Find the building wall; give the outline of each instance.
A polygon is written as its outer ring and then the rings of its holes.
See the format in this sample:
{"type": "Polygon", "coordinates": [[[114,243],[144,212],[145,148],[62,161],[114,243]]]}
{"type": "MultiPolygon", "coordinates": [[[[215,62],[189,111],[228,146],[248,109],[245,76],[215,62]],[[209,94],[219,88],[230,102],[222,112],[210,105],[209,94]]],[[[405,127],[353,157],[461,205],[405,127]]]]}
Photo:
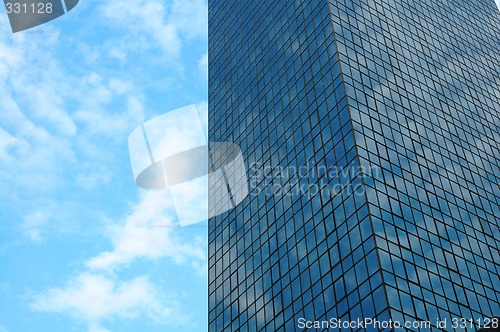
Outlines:
{"type": "MultiPolygon", "coordinates": [[[[327,1],[268,2],[210,1],[209,80],[210,84],[209,119],[211,141],[231,141],[241,146],[249,171],[250,194],[245,201],[229,213],[211,219],[209,229],[210,331],[250,330],[295,330],[299,318],[314,320],[346,316],[349,309],[361,316],[362,309],[369,318],[382,313],[387,307],[380,273],[365,196],[351,192],[347,189],[361,184],[352,128],[347,106],[327,1]],[[348,172],[341,176],[337,174],[341,169],[348,172]],[[340,193],[340,185],[348,188],[340,193]]],[[[212,188],[211,193],[215,195],[217,188],[212,188]]]]}
{"type": "MultiPolygon", "coordinates": [[[[383,277],[391,310],[393,320],[450,320],[457,317],[480,319],[500,314],[500,241],[500,105],[500,15],[493,1],[465,1],[447,0],[433,1],[388,0],[335,1],[329,0],[343,75],[347,91],[349,108],[356,136],[356,142],[363,167],[382,169],[365,179],[379,255],[383,268],[383,277]]],[[[453,330],[448,323],[448,332],[453,330]]]]}
{"type": "MultiPolygon", "coordinates": [[[[300,317],[309,320],[376,318],[382,321],[488,316],[498,312],[499,239],[499,90],[499,14],[492,1],[322,1],[265,1],[251,2],[211,0],[209,6],[209,140],[239,144],[247,163],[250,194],[237,208],[209,220],[209,331],[264,330],[296,330],[300,317]]],[[[217,201],[217,184],[213,184],[211,202],[217,201]]]]}

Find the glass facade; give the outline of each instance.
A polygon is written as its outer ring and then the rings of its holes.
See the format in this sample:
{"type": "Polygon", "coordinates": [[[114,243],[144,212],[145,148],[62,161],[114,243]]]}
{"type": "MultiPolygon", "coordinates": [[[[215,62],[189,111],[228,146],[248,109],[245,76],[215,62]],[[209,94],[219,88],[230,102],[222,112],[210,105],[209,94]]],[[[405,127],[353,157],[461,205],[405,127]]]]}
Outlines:
{"type": "MultiPolygon", "coordinates": [[[[363,331],[478,331],[493,315],[500,315],[500,66],[500,15],[493,0],[458,1],[454,0],[266,1],[252,2],[209,0],[209,137],[212,142],[232,142],[241,147],[248,171],[249,195],[232,210],[209,219],[209,331],[292,331],[296,330],[363,331]],[[365,324],[344,325],[362,319],[365,324]]],[[[213,182],[210,207],[216,209],[219,183],[213,182]]]]}

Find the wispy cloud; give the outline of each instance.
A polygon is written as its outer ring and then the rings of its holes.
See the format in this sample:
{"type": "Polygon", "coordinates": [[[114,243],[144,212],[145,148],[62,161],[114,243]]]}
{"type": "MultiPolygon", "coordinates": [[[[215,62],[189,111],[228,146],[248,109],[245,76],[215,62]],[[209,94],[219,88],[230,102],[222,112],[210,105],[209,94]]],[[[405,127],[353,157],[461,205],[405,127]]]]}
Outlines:
{"type": "Polygon", "coordinates": [[[44,226],[46,225],[50,218],[50,213],[43,211],[36,211],[26,216],[24,222],[22,223],[22,227],[25,234],[33,243],[39,244],[43,242],[43,237],[42,235],[44,226]]]}
{"type": "Polygon", "coordinates": [[[191,52],[185,48],[188,42],[201,39],[206,40],[208,33],[208,6],[206,0],[175,0],[166,2],[159,0],[127,0],[118,2],[110,0],[105,0],[100,7],[99,14],[112,26],[112,30],[119,33],[115,39],[106,41],[110,50],[108,55],[123,62],[131,58],[135,54],[142,56],[147,54],[151,61],[159,57],[158,49],[162,50],[161,57],[162,61],[161,66],[165,65],[165,60],[171,64],[176,62],[176,66],[183,66],[180,55],[191,52]],[[146,53],[152,50],[156,51],[153,53],[146,53]]]}
{"type": "Polygon", "coordinates": [[[125,29],[137,37],[128,41],[121,39],[121,45],[115,53],[129,53],[131,52],[124,49],[135,50],[149,48],[153,45],[159,45],[169,59],[177,57],[180,53],[182,45],[177,26],[172,22],[167,21],[166,13],[167,9],[163,1],[152,0],[152,1],[141,0],[137,1],[106,1],[102,7],[102,14],[107,20],[111,20],[118,27],[125,29]],[[131,42],[135,45],[132,46],[131,42]]]}
{"type": "Polygon", "coordinates": [[[73,116],[76,122],[81,126],[85,134],[92,135],[102,135],[110,137],[121,137],[129,132],[137,123],[142,121],[144,116],[144,108],[141,101],[142,95],[134,88],[132,83],[128,81],[114,77],[105,79],[96,73],[91,73],[80,80],[79,84],[78,101],[79,105],[73,116]],[[110,111],[111,105],[116,105],[118,102],[123,108],[119,110],[110,111]]]}
{"type": "Polygon", "coordinates": [[[47,51],[59,45],[56,33],[42,36],[34,35],[29,41],[23,34],[9,40],[0,40],[0,93],[2,117],[0,121],[0,161],[2,165],[0,176],[4,187],[14,190],[12,194],[32,192],[35,184],[36,191],[50,192],[52,189],[64,186],[67,180],[63,177],[69,172],[76,172],[77,184],[86,189],[95,188],[97,184],[108,183],[112,173],[107,169],[110,163],[103,163],[107,158],[100,148],[103,137],[114,140],[125,137],[131,129],[143,120],[144,109],[141,92],[128,80],[108,74],[105,79],[93,71],[81,77],[59,63],[55,54],[47,51]],[[85,159],[85,164],[74,163],[78,159],[85,159]],[[16,172],[23,177],[11,177],[16,172]]]}
{"type": "MultiPolygon", "coordinates": [[[[68,113],[64,111],[64,102],[58,97],[62,92],[64,84],[58,81],[61,73],[56,61],[44,50],[36,51],[36,45],[40,45],[43,41],[49,48],[57,42],[57,35],[49,34],[42,36],[35,36],[29,41],[22,35],[17,38],[10,40],[4,36],[0,37],[0,97],[2,101],[0,108],[2,115],[0,122],[0,133],[3,142],[0,146],[0,161],[2,165],[0,172],[0,180],[3,188],[26,190],[34,185],[43,190],[56,186],[60,184],[56,175],[61,169],[60,159],[70,162],[73,158],[71,145],[66,138],[76,133],[76,128],[68,113]],[[24,174],[14,178],[12,174],[24,174]]],[[[10,195],[16,195],[15,191],[10,195]]]]}
{"type": "MultiPolygon", "coordinates": [[[[143,194],[139,202],[133,206],[130,213],[121,222],[110,224],[107,233],[112,243],[112,250],[103,252],[85,262],[86,270],[75,277],[70,278],[66,285],[43,292],[34,297],[31,307],[34,311],[50,312],[68,315],[86,323],[91,331],[104,330],[103,323],[115,319],[134,319],[146,317],[159,324],[187,324],[189,314],[181,313],[182,305],[170,296],[160,296],[161,290],[146,276],[142,275],[125,282],[119,271],[140,259],[158,260],[165,257],[182,268],[189,268],[195,273],[200,273],[206,276],[206,238],[182,238],[176,235],[174,226],[176,213],[172,211],[171,199],[166,191],[150,191],[143,194]]],[[[34,219],[42,216],[36,215],[34,219]]]]}
{"type": "Polygon", "coordinates": [[[172,3],[172,9],[169,17],[170,21],[174,24],[182,37],[187,39],[200,38],[200,37],[206,39],[208,36],[208,5],[206,0],[193,0],[189,1],[183,0],[174,0],[172,3]]]}
{"type": "Polygon", "coordinates": [[[90,163],[82,163],[79,171],[75,178],[75,183],[80,187],[86,190],[92,190],[96,189],[101,185],[107,185],[112,180],[113,175],[109,169],[101,165],[97,166],[90,163]]]}
{"type": "Polygon", "coordinates": [[[131,212],[122,223],[109,225],[108,234],[113,244],[113,249],[102,253],[88,260],[86,264],[89,268],[111,270],[124,266],[139,258],[156,259],[167,257],[179,264],[190,260],[199,261],[205,261],[205,255],[204,249],[205,242],[202,238],[183,240],[176,237],[173,226],[176,222],[175,212],[172,208],[172,203],[167,191],[149,191],[143,195],[140,202],[134,206],[131,212]]]}
{"type": "MultiPolygon", "coordinates": [[[[87,9],[93,20],[98,18],[109,33],[96,33],[70,25],[69,32],[43,29],[33,32],[0,35],[0,167],[1,200],[7,208],[6,219],[18,233],[6,236],[6,242],[14,242],[25,250],[46,250],[51,259],[67,259],[69,266],[79,265],[80,269],[72,270],[63,264],[47,268],[47,273],[62,276],[62,283],[46,287],[36,282],[21,285],[14,280],[8,280],[13,293],[25,287],[34,287],[38,293],[32,300],[31,310],[69,316],[86,324],[90,332],[107,331],[104,325],[113,320],[143,319],[161,324],[181,324],[192,308],[186,308],[185,299],[164,292],[165,285],[152,274],[137,270],[137,266],[165,264],[177,275],[179,270],[206,279],[206,238],[202,235],[197,237],[170,227],[156,227],[178,223],[167,192],[150,192],[137,195],[127,158],[126,139],[130,131],[144,121],[145,116],[166,111],[157,107],[158,92],[176,94],[185,90],[185,76],[178,76],[178,66],[190,66],[194,74],[198,74],[197,60],[207,51],[201,48],[192,53],[186,46],[206,37],[206,1],[127,0],[120,2],[105,0],[80,7],[52,25],[61,24],[87,9]],[[178,90],[165,92],[165,87],[149,89],[158,77],[174,81],[178,90]],[[79,252],[73,244],[84,237],[91,244],[79,252]],[[184,53],[193,58],[188,63],[183,60],[184,53]],[[137,202],[128,206],[127,200],[137,202]]],[[[3,264],[14,258],[0,256],[3,264]]],[[[9,25],[5,17],[0,17],[0,23],[9,25]]],[[[27,308],[21,315],[32,315],[27,308]]],[[[165,278],[174,280],[166,271],[165,278]]],[[[22,275],[24,270],[13,271],[22,275]]],[[[13,323],[7,319],[6,326],[13,323]]]]}
{"type": "Polygon", "coordinates": [[[106,330],[101,326],[103,322],[118,319],[132,319],[141,316],[146,316],[155,321],[162,324],[172,320],[178,322],[186,319],[179,310],[177,303],[173,302],[165,305],[162,300],[161,290],[155,287],[145,275],[128,281],[123,281],[115,277],[106,276],[101,274],[83,273],[70,279],[64,287],[52,289],[43,294],[37,296],[31,306],[32,310],[44,312],[66,314],[87,324],[90,331],[106,330]]]}

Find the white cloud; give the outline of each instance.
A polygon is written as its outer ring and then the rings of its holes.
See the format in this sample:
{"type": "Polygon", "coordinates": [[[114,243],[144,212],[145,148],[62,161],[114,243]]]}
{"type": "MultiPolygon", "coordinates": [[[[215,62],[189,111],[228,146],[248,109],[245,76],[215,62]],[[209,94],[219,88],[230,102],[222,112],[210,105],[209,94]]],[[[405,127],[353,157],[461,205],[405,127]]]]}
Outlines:
{"type": "Polygon", "coordinates": [[[109,57],[119,60],[121,64],[125,63],[127,59],[127,55],[125,51],[123,49],[117,48],[111,48],[108,53],[109,57]]]}
{"type": "Polygon", "coordinates": [[[108,331],[101,326],[102,322],[118,319],[133,319],[143,315],[161,324],[167,323],[171,320],[178,322],[187,318],[179,311],[177,303],[173,302],[168,305],[162,303],[163,294],[151,282],[145,275],[128,281],[121,281],[114,277],[105,276],[101,274],[83,273],[70,279],[64,287],[51,289],[35,298],[31,306],[32,310],[43,312],[67,314],[76,319],[87,323],[90,331],[108,331]]]}
{"type": "MultiPolygon", "coordinates": [[[[141,92],[120,73],[96,69],[100,74],[91,71],[84,77],[79,73],[89,71],[72,68],[71,63],[67,63],[65,57],[59,57],[56,52],[61,51],[63,44],[59,39],[59,33],[38,33],[0,34],[0,113],[0,180],[4,193],[11,197],[23,196],[48,197],[59,189],[71,187],[76,183],[80,187],[89,190],[110,182],[117,166],[110,151],[115,143],[127,135],[130,130],[143,120],[144,109],[141,92]],[[109,150],[103,149],[103,140],[108,139],[106,146],[109,150]],[[84,160],[85,164],[81,164],[78,160],[84,160]]],[[[101,53],[103,47],[91,47],[92,53],[101,53]]],[[[34,233],[29,238],[35,242],[38,236],[34,233]]]]}
{"type": "MultiPolygon", "coordinates": [[[[168,8],[160,0],[116,1],[105,0],[99,8],[109,24],[121,32],[119,38],[95,37],[86,43],[73,41],[83,36],[79,32],[74,36],[45,32],[0,35],[0,147],[0,182],[3,188],[1,198],[22,212],[8,212],[23,222],[16,227],[32,242],[52,246],[48,239],[55,233],[61,234],[74,223],[87,221],[89,214],[105,212],[88,210],[101,207],[111,213],[120,213],[121,206],[110,207],[95,200],[89,203],[77,200],[83,196],[80,189],[94,190],[112,181],[113,177],[128,171],[121,157],[123,153],[115,153],[119,140],[122,144],[129,131],[143,121],[145,107],[138,82],[142,82],[145,77],[133,77],[138,73],[147,73],[138,65],[129,63],[126,68],[100,63],[107,55],[120,64],[137,59],[130,56],[131,51],[142,56],[145,49],[160,53],[170,60],[180,56],[184,38],[193,38],[203,33],[200,12],[189,11],[189,6],[180,1],[168,8]]],[[[101,325],[109,320],[144,317],[164,323],[183,321],[184,316],[178,308],[180,304],[169,300],[173,295],[165,294],[146,276],[124,279],[118,273],[119,269],[139,259],[155,260],[165,258],[182,268],[191,266],[195,272],[206,274],[206,238],[184,238],[172,227],[176,222],[165,193],[152,192],[142,195],[139,203],[120,221],[109,226],[106,233],[111,241],[110,248],[85,261],[85,268],[82,273],[73,275],[66,283],[41,293],[34,298],[31,308],[37,311],[65,314],[85,322],[91,332],[109,331],[101,325]]],[[[88,227],[87,231],[99,236],[101,229],[88,227]]],[[[166,66],[159,73],[177,69],[166,66]]],[[[55,273],[64,273],[65,268],[61,266],[55,273]]],[[[75,255],[75,248],[64,247],[75,255]]],[[[8,26],[5,15],[0,21],[8,26]]],[[[103,186],[103,191],[116,189],[103,186]]]]}
{"type": "Polygon", "coordinates": [[[80,105],[73,115],[73,117],[78,124],[82,125],[87,135],[93,135],[98,134],[113,137],[126,135],[130,130],[143,120],[144,116],[144,108],[142,104],[140,93],[134,90],[133,84],[131,82],[117,78],[113,78],[105,79],[96,73],[91,73],[80,80],[79,89],[79,96],[80,105]],[[123,109],[118,112],[114,112],[110,111],[111,105],[118,102],[123,103],[123,109]]]}
{"type": "Polygon", "coordinates": [[[8,128],[9,132],[4,129],[0,129],[0,135],[2,139],[0,146],[0,160],[2,164],[0,171],[0,178],[4,189],[15,195],[11,190],[19,190],[24,191],[35,187],[39,190],[44,191],[62,184],[58,176],[63,165],[72,161],[74,157],[70,142],[62,136],[53,135],[41,126],[36,124],[23,114],[14,100],[4,92],[0,90],[0,97],[3,106],[0,110],[3,115],[0,121],[0,127],[8,128]],[[13,177],[12,174],[23,175],[13,177]]]}
{"type": "Polygon", "coordinates": [[[26,216],[24,221],[22,224],[22,228],[25,235],[34,243],[39,244],[43,242],[42,232],[44,227],[47,223],[51,217],[50,213],[43,211],[36,211],[26,216]]]}
{"type": "Polygon", "coordinates": [[[498,8],[499,8],[500,11],[500,0],[495,0],[496,3],[498,8]]]}
{"type": "Polygon", "coordinates": [[[50,128],[52,132],[66,136],[71,136],[75,134],[77,130],[76,126],[68,113],[64,109],[64,102],[60,94],[62,89],[59,86],[57,75],[52,73],[50,75],[45,71],[37,71],[33,72],[29,71],[22,71],[13,76],[11,83],[17,94],[23,95],[23,108],[30,114],[33,119],[41,120],[50,128]],[[47,76],[51,76],[50,80],[47,76]]]}
{"type": "Polygon", "coordinates": [[[112,57],[124,61],[129,58],[129,54],[136,52],[143,54],[145,50],[160,48],[167,59],[177,60],[185,43],[197,38],[207,38],[208,32],[208,6],[206,0],[174,0],[167,5],[164,1],[156,0],[131,0],[118,2],[109,0],[104,2],[100,9],[101,15],[118,29],[127,31],[127,35],[113,41],[108,54],[112,57]]]}
{"type": "MultiPolygon", "coordinates": [[[[102,8],[102,15],[108,20],[110,20],[120,27],[128,29],[132,34],[136,36],[133,40],[135,46],[128,49],[133,50],[150,47],[152,45],[159,45],[170,59],[171,58],[178,56],[181,50],[181,41],[177,31],[175,24],[166,21],[166,9],[163,2],[155,0],[145,1],[147,0],[132,0],[130,1],[109,1],[105,2],[102,8]],[[149,41],[144,39],[149,37],[149,41]]],[[[121,45],[120,49],[115,51],[115,53],[130,53],[124,51],[130,46],[128,42],[121,45]]]]}
{"type": "Polygon", "coordinates": [[[45,127],[49,127],[54,132],[65,135],[75,135],[76,127],[69,115],[65,110],[64,100],[61,96],[65,90],[65,77],[58,62],[52,55],[52,47],[58,44],[59,33],[46,33],[42,35],[30,35],[20,34],[15,36],[5,35],[0,42],[1,49],[0,56],[0,90],[5,91],[9,95],[16,95],[20,97],[15,99],[21,112],[30,117],[41,121],[45,127]]]}
{"type": "Polygon", "coordinates": [[[9,157],[9,151],[8,153],[9,148],[16,145],[19,141],[19,140],[8,132],[1,128],[0,129],[0,160],[3,159],[8,159],[9,157]]]}
{"type": "Polygon", "coordinates": [[[172,259],[177,263],[182,263],[192,259],[193,263],[205,260],[204,243],[203,239],[189,239],[184,241],[175,235],[175,213],[172,209],[172,203],[167,191],[148,191],[143,195],[141,200],[121,224],[114,224],[109,227],[108,232],[113,244],[113,249],[102,253],[88,260],[86,264],[90,269],[108,269],[112,270],[127,264],[138,258],[157,259],[164,257],[172,259]]]}
{"type": "Polygon", "coordinates": [[[30,192],[34,189],[44,192],[60,185],[62,181],[58,176],[65,164],[75,159],[69,138],[75,134],[77,129],[69,113],[65,111],[65,103],[62,96],[66,90],[67,81],[58,63],[52,55],[51,48],[58,43],[58,33],[45,33],[39,35],[33,34],[28,37],[24,34],[14,36],[7,34],[0,36],[0,97],[1,102],[0,135],[3,141],[0,145],[0,160],[2,164],[0,171],[0,180],[4,189],[12,197],[30,192]],[[11,176],[15,174],[23,176],[11,176]]]}
{"type": "Polygon", "coordinates": [[[117,273],[119,269],[138,259],[156,259],[167,257],[175,263],[191,266],[193,271],[206,276],[207,272],[205,247],[206,249],[206,239],[194,238],[183,239],[175,235],[175,221],[171,210],[172,204],[166,191],[147,191],[132,209],[129,215],[124,218],[123,222],[111,225],[107,231],[113,244],[113,249],[97,255],[86,262],[87,270],[70,279],[63,287],[50,289],[34,297],[31,309],[37,311],[65,314],[88,324],[89,332],[108,331],[101,325],[105,322],[120,319],[137,319],[144,316],[159,324],[189,324],[188,314],[181,312],[181,305],[166,294],[162,293],[146,275],[124,282],[117,273]]]}
{"type": "Polygon", "coordinates": [[[98,186],[103,184],[107,184],[111,181],[112,175],[110,171],[105,167],[101,165],[97,166],[90,164],[86,164],[81,167],[82,171],[78,173],[75,180],[77,185],[87,190],[92,190],[98,188],[98,186]]]}
{"type": "Polygon", "coordinates": [[[185,38],[189,39],[201,37],[206,39],[208,36],[208,5],[206,0],[192,0],[188,1],[184,0],[175,0],[172,4],[172,9],[170,15],[170,21],[174,24],[181,35],[185,38]]]}
{"type": "Polygon", "coordinates": [[[111,78],[109,81],[109,88],[113,91],[118,94],[122,94],[129,93],[133,91],[133,87],[131,83],[127,81],[121,79],[115,78],[111,78]]]}

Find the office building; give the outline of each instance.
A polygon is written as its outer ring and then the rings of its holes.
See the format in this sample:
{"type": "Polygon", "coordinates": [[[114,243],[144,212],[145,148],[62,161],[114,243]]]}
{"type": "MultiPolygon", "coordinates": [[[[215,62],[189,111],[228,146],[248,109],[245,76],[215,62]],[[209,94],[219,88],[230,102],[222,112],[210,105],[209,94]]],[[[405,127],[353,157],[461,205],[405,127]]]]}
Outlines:
{"type": "MultiPolygon", "coordinates": [[[[240,147],[248,168],[249,195],[232,210],[209,219],[209,331],[276,331],[315,330],[370,331],[477,331],[500,310],[500,14],[493,0],[373,0],[259,1],[209,0],[209,138],[216,142],[232,142],[240,147]],[[362,320],[365,326],[349,323],[362,320]]],[[[217,197],[212,196],[211,209],[217,209],[217,197]]],[[[209,193],[218,192],[214,182],[209,193]]]]}

